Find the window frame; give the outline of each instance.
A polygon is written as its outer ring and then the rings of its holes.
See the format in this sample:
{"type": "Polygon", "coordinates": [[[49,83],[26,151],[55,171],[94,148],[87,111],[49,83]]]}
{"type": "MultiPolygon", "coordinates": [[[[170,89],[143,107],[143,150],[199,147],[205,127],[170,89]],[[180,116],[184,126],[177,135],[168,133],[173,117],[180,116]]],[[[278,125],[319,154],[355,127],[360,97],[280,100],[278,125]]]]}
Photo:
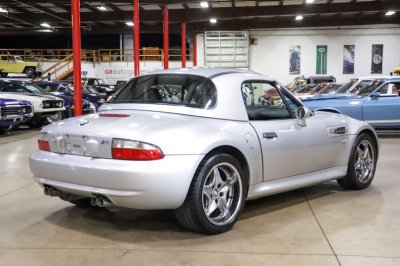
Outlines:
{"type": "MultiPolygon", "coordinates": [[[[283,94],[281,90],[285,90],[285,87],[281,85],[277,82],[275,80],[271,81],[256,79],[250,79],[248,80],[244,80],[240,85],[240,92],[241,94],[242,85],[246,83],[251,83],[251,84],[255,83],[259,83],[263,84],[264,83],[272,85],[277,91],[281,98],[285,104],[285,107],[288,112],[290,116],[290,118],[284,118],[269,120],[254,120],[257,121],[267,121],[280,120],[297,119],[297,117],[295,116],[290,108],[286,98],[287,97],[292,100],[292,102],[299,106],[297,107],[304,106],[297,98],[292,96],[287,90],[287,96],[283,94]]],[[[242,101],[244,105],[246,109],[247,105],[242,101]]],[[[253,100],[256,102],[256,99],[253,100]]]]}

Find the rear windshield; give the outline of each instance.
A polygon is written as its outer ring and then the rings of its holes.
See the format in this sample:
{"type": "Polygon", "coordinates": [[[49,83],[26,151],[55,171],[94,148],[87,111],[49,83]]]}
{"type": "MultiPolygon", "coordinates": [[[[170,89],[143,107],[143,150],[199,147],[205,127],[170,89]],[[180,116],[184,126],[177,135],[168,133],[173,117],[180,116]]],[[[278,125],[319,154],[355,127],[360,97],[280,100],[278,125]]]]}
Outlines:
{"type": "Polygon", "coordinates": [[[125,86],[112,96],[108,103],[142,103],[155,104],[182,105],[192,107],[208,109],[215,107],[217,99],[217,93],[214,85],[210,80],[200,76],[180,74],[161,74],[159,75],[148,75],[135,78],[128,82],[125,86]]]}

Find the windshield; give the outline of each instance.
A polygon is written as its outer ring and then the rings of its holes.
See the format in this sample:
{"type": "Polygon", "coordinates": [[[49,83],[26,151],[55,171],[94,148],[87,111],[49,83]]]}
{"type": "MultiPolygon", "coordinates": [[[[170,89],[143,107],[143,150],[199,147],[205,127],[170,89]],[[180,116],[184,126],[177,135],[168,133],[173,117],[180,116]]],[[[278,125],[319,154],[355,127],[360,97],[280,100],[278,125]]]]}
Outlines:
{"type": "Polygon", "coordinates": [[[138,77],[133,79],[113,95],[108,102],[111,103],[145,103],[156,104],[179,105],[184,105],[189,107],[193,107],[209,109],[215,107],[217,100],[217,93],[214,84],[208,79],[199,76],[180,74],[161,74],[159,75],[149,75],[138,77]]]}
{"type": "Polygon", "coordinates": [[[296,78],[294,78],[288,86],[288,88],[293,88],[296,83],[297,83],[298,77],[296,78]]]}
{"type": "Polygon", "coordinates": [[[23,61],[21,57],[19,56],[14,56],[15,61],[23,61]]]}
{"type": "Polygon", "coordinates": [[[360,79],[355,78],[350,80],[339,88],[336,92],[336,93],[340,94],[344,94],[360,79]]]}
{"type": "Polygon", "coordinates": [[[98,84],[105,84],[104,80],[100,78],[97,79],[98,84]]]}
{"type": "Polygon", "coordinates": [[[88,92],[86,93],[99,94],[101,93],[99,92],[94,88],[90,86],[85,86],[83,89],[86,91],[88,92]]]}
{"type": "Polygon", "coordinates": [[[20,85],[21,85],[31,92],[31,93],[43,95],[48,95],[49,93],[45,90],[38,86],[34,84],[26,82],[21,82],[20,85]]]}
{"type": "Polygon", "coordinates": [[[318,85],[309,93],[311,94],[315,94],[320,92],[327,84],[326,83],[322,83],[318,85]]]}
{"type": "Polygon", "coordinates": [[[329,93],[334,92],[337,87],[338,89],[340,85],[334,84],[330,84],[327,86],[318,93],[321,94],[325,94],[329,93]]]}
{"type": "Polygon", "coordinates": [[[365,86],[358,92],[357,96],[365,97],[369,95],[371,93],[378,87],[382,84],[383,84],[383,81],[379,80],[377,80],[369,83],[365,86]]]}

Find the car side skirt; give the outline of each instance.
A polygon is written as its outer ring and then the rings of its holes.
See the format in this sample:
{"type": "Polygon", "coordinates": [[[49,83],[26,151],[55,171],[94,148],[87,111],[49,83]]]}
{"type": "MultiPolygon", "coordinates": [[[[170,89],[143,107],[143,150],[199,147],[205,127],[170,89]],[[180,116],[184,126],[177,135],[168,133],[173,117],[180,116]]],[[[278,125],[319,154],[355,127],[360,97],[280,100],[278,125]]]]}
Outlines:
{"type": "Polygon", "coordinates": [[[259,183],[249,187],[248,197],[247,200],[251,200],[266,196],[301,188],[316,184],[322,183],[328,181],[340,178],[345,176],[347,172],[347,166],[339,166],[304,174],[288,177],[278,179],[259,183]]]}

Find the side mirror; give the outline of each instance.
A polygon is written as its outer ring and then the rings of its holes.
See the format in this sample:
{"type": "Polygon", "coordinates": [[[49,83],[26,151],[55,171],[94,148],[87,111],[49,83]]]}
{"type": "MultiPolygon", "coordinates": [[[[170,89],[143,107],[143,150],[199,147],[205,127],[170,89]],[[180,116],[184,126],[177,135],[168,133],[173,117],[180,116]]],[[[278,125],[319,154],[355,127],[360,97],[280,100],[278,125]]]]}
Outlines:
{"type": "Polygon", "coordinates": [[[369,96],[372,98],[376,98],[380,97],[380,93],[378,92],[374,92],[376,93],[373,93],[369,96]]]}
{"type": "Polygon", "coordinates": [[[296,116],[298,120],[297,123],[298,125],[303,127],[307,126],[306,122],[306,118],[310,117],[311,115],[311,111],[306,107],[302,106],[298,108],[296,112],[296,116]]]}

